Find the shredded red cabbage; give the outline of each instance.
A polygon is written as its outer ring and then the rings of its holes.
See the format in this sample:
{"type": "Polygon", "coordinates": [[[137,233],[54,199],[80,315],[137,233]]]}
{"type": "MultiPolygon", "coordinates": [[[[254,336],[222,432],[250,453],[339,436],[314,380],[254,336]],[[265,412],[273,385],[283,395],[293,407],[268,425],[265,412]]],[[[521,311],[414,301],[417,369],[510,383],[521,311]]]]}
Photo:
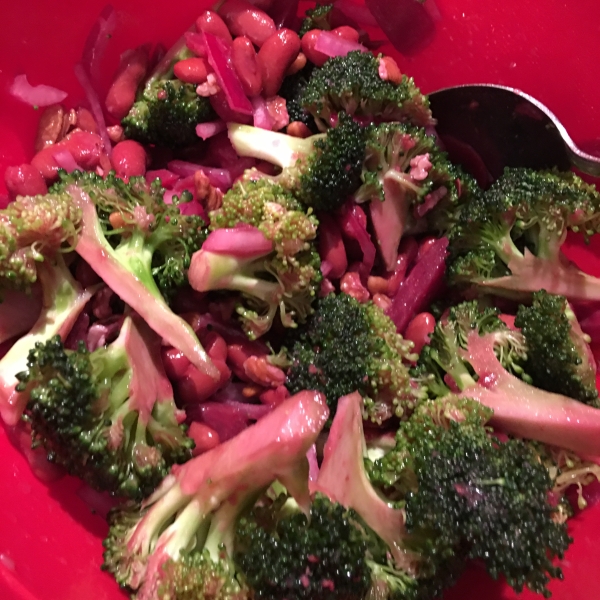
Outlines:
{"type": "Polygon", "coordinates": [[[353,239],[359,244],[363,257],[358,269],[362,281],[365,282],[372,270],[374,264],[376,253],[376,249],[366,228],[366,216],[362,208],[352,201],[348,201],[342,208],[340,212],[340,225],[343,231],[349,238],[353,239]]]}
{"type": "Polygon", "coordinates": [[[151,183],[157,179],[160,179],[162,186],[167,189],[171,188],[176,184],[180,177],[178,175],[167,169],[159,169],[155,170],[151,170],[147,171],[146,176],[146,182],[151,183]]]}
{"type": "Polygon", "coordinates": [[[32,106],[43,107],[62,102],[67,97],[67,93],[56,88],[42,84],[33,87],[29,82],[26,75],[22,74],[15,77],[15,78],[9,89],[10,94],[22,101],[32,106]]]}
{"type": "Polygon", "coordinates": [[[363,25],[369,27],[377,27],[377,22],[370,11],[362,4],[357,4],[349,0],[337,0],[334,4],[335,9],[339,10],[345,16],[360,25],[363,25]]]}

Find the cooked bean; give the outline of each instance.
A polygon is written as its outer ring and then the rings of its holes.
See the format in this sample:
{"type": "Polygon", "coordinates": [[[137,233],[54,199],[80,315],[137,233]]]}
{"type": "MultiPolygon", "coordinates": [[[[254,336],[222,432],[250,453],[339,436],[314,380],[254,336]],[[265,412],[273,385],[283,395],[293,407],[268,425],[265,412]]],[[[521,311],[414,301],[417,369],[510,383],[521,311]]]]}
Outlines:
{"type": "Polygon", "coordinates": [[[296,58],[285,73],[286,76],[290,76],[302,70],[306,66],[307,60],[306,56],[303,52],[299,52],[296,58]]]}
{"type": "Polygon", "coordinates": [[[206,424],[194,421],[190,426],[187,433],[190,438],[194,441],[195,445],[193,452],[193,456],[196,456],[214,448],[220,444],[220,438],[217,432],[206,424]]]}
{"type": "Polygon", "coordinates": [[[208,73],[212,71],[208,62],[205,58],[193,57],[176,62],[173,68],[175,77],[184,82],[198,85],[207,81],[208,73]]]}
{"type": "Polygon", "coordinates": [[[219,14],[224,20],[233,36],[246,36],[255,44],[260,47],[270,36],[276,32],[276,27],[272,18],[263,11],[244,0],[226,0],[219,10],[219,14]]]}
{"type": "Polygon", "coordinates": [[[144,147],[134,140],[124,140],[113,147],[111,159],[112,166],[118,176],[123,178],[137,176],[142,176],[146,174],[147,156],[144,147]]]}
{"type": "Polygon", "coordinates": [[[286,133],[292,137],[305,138],[310,137],[312,134],[311,130],[309,129],[307,125],[300,121],[294,121],[287,126],[286,133]]]}
{"type": "Polygon", "coordinates": [[[358,43],[359,39],[359,32],[351,26],[344,25],[331,30],[331,33],[336,35],[341,38],[346,40],[358,43]]]}
{"type": "Polygon", "coordinates": [[[283,81],[286,72],[297,56],[301,47],[301,42],[296,32],[289,29],[283,28],[276,32],[265,41],[258,53],[258,62],[262,78],[264,95],[268,97],[276,95],[283,81]]]}
{"type": "Polygon", "coordinates": [[[423,312],[416,315],[409,323],[403,337],[413,342],[414,344],[414,353],[420,353],[423,347],[429,343],[429,336],[434,331],[435,325],[435,318],[431,313],[423,312]]]}
{"type": "Polygon", "coordinates": [[[238,36],[233,41],[231,51],[231,62],[242,85],[245,94],[250,97],[256,96],[261,93],[263,84],[256,53],[254,46],[250,39],[245,36],[238,36]]]}
{"type": "Polygon", "coordinates": [[[315,29],[308,32],[301,38],[301,47],[303,52],[308,60],[318,67],[320,67],[330,58],[325,54],[315,49],[315,45],[319,35],[320,35],[320,30],[315,29]]]}
{"type": "Polygon", "coordinates": [[[62,134],[63,122],[65,116],[65,112],[62,106],[57,104],[47,107],[42,113],[39,121],[37,134],[35,144],[35,150],[38,152],[47,146],[56,143],[60,138],[62,134]]]}
{"type": "Polygon", "coordinates": [[[210,33],[224,40],[230,45],[232,42],[232,37],[227,26],[221,17],[215,12],[210,10],[206,10],[200,15],[196,21],[196,27],[199,32],[203,32],[210,33]]]}
{"type": "Polygon", "coordinates": [[[30,195],[47,194],[47,187],[43,177],[39,170],[35,167],[29,164],[23,164],[21,165],[8,167],[5,172],[5,183],[8,191],[11,197],[19,195],[30,195]]]}
{"type": "Polygon", "coordinates": [[[146,75],[149,60],[147,51],[143,48],[137,48],[125,52],[122,56],[119,68],[107,95],[105,103],[107,112],[115,119],[120,120],[125,117],[133,105],[138,87],[146,75]]]}

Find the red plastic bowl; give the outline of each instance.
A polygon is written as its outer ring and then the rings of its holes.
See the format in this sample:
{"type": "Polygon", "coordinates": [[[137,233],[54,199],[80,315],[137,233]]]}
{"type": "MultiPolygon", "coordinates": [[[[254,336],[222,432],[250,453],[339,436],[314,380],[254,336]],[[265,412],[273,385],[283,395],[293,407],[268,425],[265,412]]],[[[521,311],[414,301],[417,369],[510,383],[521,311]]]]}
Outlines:
{"type": "MultiPolygon", "coordinates": [[[[430,44],[411,58],[399,57],[401,69],[413,76],[425,92],[460,83],[487,82],[519,87],[546,103],[561,119],[577,143],[589,151],[600,151],[600,79],[596,63],[600,54],[600,4],[595,0],[572,2],[553,0],[505,0],[499,3],[477,0],[427,0],[425,5],[436,28],[430,44]]],[[[23,455],[10,442],[6,432],[0,426],[0,505],[4,511],[0,520],[0,598],[8,600],[117,600],[125,598],[110,576],[100,571],[105,521],[91,511],[77,493],[81,485],[70,477],[47,485],[36,478],[23,455]]],[[[74,103],[83,98],[73,73],[87,34],[106,0],[47,2],[43,0],[0,1],[0,22],[4,25],[0,43],[0,174],[6,166],[31,159],[38,113],[8,96],[8,85],[17,74],[26,73],[32,84],[46,83],[69,92],[74,103]]],[[[193,22],[204,3],[190,0],[162,4],[138,0],[120,0],[117,4],[118,29],[109,42],[104,61],[107,82],[114,71],[120,51],[143,43],[159,41],[169,45],[193,22]]],[[[550,584],[554,600],[592,600],[598,596],[600,545],[600,507],[592,506],[570,522],[574,542],[562,563],[566,580],[550,584]]],[[[498,600],[516,597],[503,583],[491,581],[483,572],[473,568],[445,598],[498,600]]],[[[589,265],[596,260],[593,253],[579,253],[578,258],[589,265]]],[[[406,0],[388,0],[401,7],[406,0]]],[[[537,597],[524,592],[522,599],[537,597]]]]}

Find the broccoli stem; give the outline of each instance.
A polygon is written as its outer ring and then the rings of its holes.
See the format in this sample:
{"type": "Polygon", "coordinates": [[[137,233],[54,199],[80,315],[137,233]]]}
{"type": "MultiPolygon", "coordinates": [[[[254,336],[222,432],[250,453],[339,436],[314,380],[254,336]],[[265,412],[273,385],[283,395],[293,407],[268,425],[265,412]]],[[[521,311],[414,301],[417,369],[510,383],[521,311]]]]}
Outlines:
{"type": "Polygon", "coordinates": [[[469,335],[466,357],[478,376],[478,384],[463,390],[462,396],[477,400],[494,411],[492,421],[510,434],[539,441],[571,450],[581,455],[596,456],[600,455],[600,410],[562,395],[544,391],[529,385],[511,374],[503,368],[495,354],[493,336],[487,335],[481,336],[475,331],[469,335]]]}
{"type": "Polygon", "coordinates": [[[41,313],[29,333],[19,339],[0,361],[0,415],[7,425],[12,426],[17,424],[23,413],[28,397],[28,393],[15,391],[18,382],[16,375],[26,370],[28,353],[38,342],[42,343],[59,334],[63,340],[67,336],[81,312],[94,293],[94,288],[82,289],[72,276],[61,253],[52,260],[48,259],[40,263],[37,270],[38,278],[41,284],[43,297],[41,313]]]}
{"type": "Polygon", "coordinates": [[[238,155],[245,157],[250,157],[269,162],[282,168],[289,168],[295,166],[298,160],[310,154],[313,150],[315,140],[325,138],[326,134],[315,135],[308,138],[297,138],[284,134],[245,125],[228,124],[229,138],[238,155]]]}
{"type": "Polygon", "coordinates": [[[507,263],[510,275],[484,281],[478,284],[479,286],[493,289],[504,295],[518,295],[524,292],[531,293],[543,289],[552,294],[565,296],[572,301],[595,301],[600,300],[600,279],[585,273],[561,256],[557,259],[551,258],[537,257],[526,248],[522,258],[513,255],[507,263]]]}
{"type": "Polygon", "coordinates": [[[220,376],[189,324],[170,309],[154,282],[150,266],[152,254],[152,245],[144,245],[139,235],[135,233],[116,250],[111,247],[103,234],[94,204],[85,192],[75,189],[72,194],[82,211],[82,228],[76,250],[112,290],[147,322],[154,331],[174,347],[181,351],[190,362],[203,372],[217,380],[220,376]]]}

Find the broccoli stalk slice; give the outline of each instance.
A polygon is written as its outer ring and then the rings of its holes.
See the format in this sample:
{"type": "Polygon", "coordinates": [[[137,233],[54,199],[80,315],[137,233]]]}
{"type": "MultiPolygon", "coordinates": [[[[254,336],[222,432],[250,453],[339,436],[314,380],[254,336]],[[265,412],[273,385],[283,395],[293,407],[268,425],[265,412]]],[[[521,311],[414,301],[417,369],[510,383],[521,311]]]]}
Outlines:
{"type": "Polygon", "coordinates": [[[94,293],[94,288],[83,289],[72,276],[61,254],[57,254],[54,259],[46,259],[37,266],[37,277],[41,284],[43,298],[41,312],[31,330],[17,341],[0,361],[0,416],[8,426],[16,426],[23,413],[29,396],[16,390],[18,383],[17,375],[27,368],[28,352],[38,343],[43,343],[56,335],[64,339],[70,331],[79,315],[94,293]]]}
{"type": "Polygon", "coordinates": [[[229,138],[237,154],[244,157],[249,157],[264,160],[283,169],[288,169],[295,166],[299,159],[304,158],[314,151],[314,142],[319,139],[325,139],[327,134],[319,134],[305,138],[298,138],[285,134],[251,126],[231,123],[227,125],[229,138]]]}
{"type": "Polygon", "coordinates": [[[475,331],[468,335],[467,350],[462,353],[478,376],[478,383],[463,390],[462,395],[477,400],[494,411],[492,422],[509,433],[517,436],[539,441],[571,450],[581,455],[596,456],[600,455],[600,409],[593,408],[568,397],[544,391],[529,385],[511,374],[502,366],[494,351],[494,336],[489,334],[481,336],[475,331]]]}
{"type": "Polygon", "coordinates": [[[117,249],[113,249],[104,236],[94,204],[88,195],[75,187],[72,191],[74,199],[82,210],[82,229],[76,248],[77,253],[84,258],[109,287],[127,304],[137,312],[163,339],[183,353],[189,361],[200,370],[216,380],[219,378],[219,372],[212,363],[189,324],[170,309],[159,290],[152,276],[151,264],[153,252],[152,243],[137,230],[133,230],[129,238],[124,238],[117,249]]]}
{"type": "Polygon", "coordinates": [[[313,485],[312,492],[319,492],[345,507],[355,510],[365,522],[388,546],[397,567],[406,572],[412,572],[411,556],[403,547],[403,540],[405,536],[405,521],[403,512],[389,506],[377,493],[370,483],[364,466],[365,448],[361,405],[362,397],[356,392],[339,399],[336,412],[325,448],[323,460],[317,481],[313,485]]]}
{"type": "Polygon", "coordinates": [[[287,400],[258,422],[227,442],[173,470],[157,490],[142,506],[126,507],[112,513],[110,534],[105,542],[104,568],[112,572],[119,583],[138,591],[138,597],[150,599],[159,588],[187,590],[192,579],[198,588],[198,597],[204,597],[200,575],[193,572],[201,563],[203,572],[220,569],[221,584],[240,589],[231,576],[230,559],[233,550],[230,546],[232,531],[239,515],[247,506],[252,495],[260,493],[277,479],[301,476],[296,486],[308,487],[308,468],[306,453],[315,441],[328,417],[328,409],[321,394],[305,391],[287,400]],[[173,563],[181,566],[176,579],[168,579],[173,563]]]}

